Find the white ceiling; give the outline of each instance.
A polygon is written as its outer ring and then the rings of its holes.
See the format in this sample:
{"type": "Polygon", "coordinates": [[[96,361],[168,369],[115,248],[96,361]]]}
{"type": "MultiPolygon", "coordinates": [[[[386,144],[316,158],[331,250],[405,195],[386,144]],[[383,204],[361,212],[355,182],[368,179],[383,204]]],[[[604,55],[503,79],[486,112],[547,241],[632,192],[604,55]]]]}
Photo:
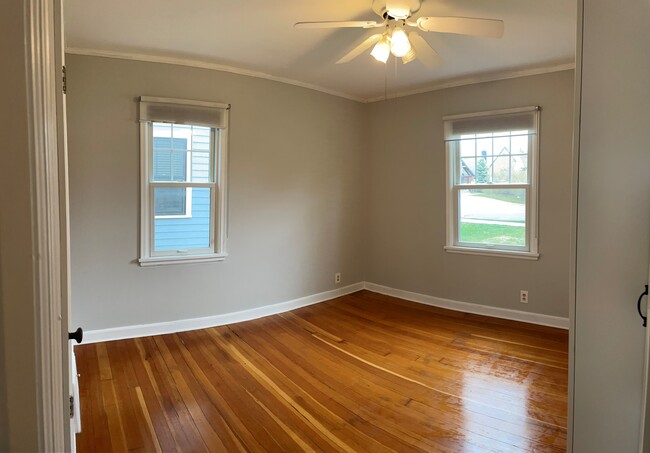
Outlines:
{"type": "Polygon", "coordinates": [[[317,86],[358,98],[369,99],[404,92],[476,77],[490,78],[515,72],[569,64],[574,62],[577,0],[425,0],[420,11],[413,16],[458,16],[502,19],[505,24],[504,38],[494,39],[435,33],[421,33],[443,59],[443,65],[430,71],[418,61],[406,65],[377,63],[367,52],[349,64],[339,65],[333,63],[364,37],[376,32],[362,29],[293,29],[294,22],[324,20],[380,20],[371,9],[372,0],[65,0],[66,35],[68,48],[180,58],[231,66],[317,86]]]}

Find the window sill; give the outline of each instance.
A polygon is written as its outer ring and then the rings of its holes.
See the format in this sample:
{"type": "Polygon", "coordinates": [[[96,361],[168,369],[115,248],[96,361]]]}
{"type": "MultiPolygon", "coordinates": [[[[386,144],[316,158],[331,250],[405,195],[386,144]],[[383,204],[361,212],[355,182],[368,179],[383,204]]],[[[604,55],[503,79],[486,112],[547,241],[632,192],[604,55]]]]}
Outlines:
{"type": "Polygon", "coordinates": [[[517,251],[494,250],[492,249],[475,248],[456,246],[445,246],[444,248],[445,252],[461,254],[478,255],[520,259],[529,260],[538,260],[540,255],[537,253],[517,251]]]}
{"type": "Polygon", "coordinates": [[[206,254],[204,255],[199,255],[176,257],[160,257],[140,258],[138,261],[139,266],[143,267],[158,266],[179,264],[202,263],[224,261],[228,254],[206,254]]]}

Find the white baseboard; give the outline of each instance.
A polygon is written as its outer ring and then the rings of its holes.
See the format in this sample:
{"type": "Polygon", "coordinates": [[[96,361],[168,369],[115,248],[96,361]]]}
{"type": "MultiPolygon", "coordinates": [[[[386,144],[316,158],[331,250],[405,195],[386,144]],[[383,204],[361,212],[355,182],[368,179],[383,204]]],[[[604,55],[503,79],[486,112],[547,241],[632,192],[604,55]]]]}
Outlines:
{"type": "Polygon", "coordinates": [[[332,299],[361,290],[365,287],[363,281],[340,288],[271,305],[230,313],[212,316],[157,323],[118,327],[84,332],[84,344],[172,333],[207,328],[251,320],[292,310],[332,299]]]}
{"type": "Polygon", "coordinates": [[[463,312],[535,324],[565,329],[569,329],[569,319],[565,318],[516,310],[495,307],[451,300],[393,288],[369,282],[364,282],[364,289],[375,292],[411,301],[427,305],[463,312]]]}
{"type": "Polygon", "coordinates": [[[554,327],[568,329],[569,323],[568,318],[559,317],[456,301],[388,287],[369,282],[360,282],[344,287],[271,305],[230,313],[212,316],[157,323],[127,326],[97,330],[88,331],[84,333],[84,344],[172,333],[218,326],[251,320],[292,310],[332,299],[364,289],[383,294],[419,303],[457,311],[554,327]]]}

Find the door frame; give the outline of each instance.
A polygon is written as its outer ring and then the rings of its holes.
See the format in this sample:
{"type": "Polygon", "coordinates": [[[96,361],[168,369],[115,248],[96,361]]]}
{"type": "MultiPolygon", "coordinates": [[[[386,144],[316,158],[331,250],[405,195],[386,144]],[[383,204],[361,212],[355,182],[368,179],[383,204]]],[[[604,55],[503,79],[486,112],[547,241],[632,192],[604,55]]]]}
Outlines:
{"type": "Polygon", "coordinates": [[[568,385],[567,442],[567,453],[573,452],[573,439],[575,392],[575,344],[576,322],[577,272],[577,242],[578,220],[578,198],[579,176],[580,148],[581,109],[582,101],[582,62],[584,10],[584,0],[577,0],[577,15],[576,48],[574,76],[574,109],[573,132],[572,167],[571,172],[570,233],[569,299],[569,340],[568,385]]]}
{"type": "Polygon", "coordinates": [[[64,352],[63,348],[65,332],[62,328],[62,318],[68,314],[62,312],[61,295],[62,282],[61,276],[59,170],[57,132],[56,65],[55,15],[58,11],[53,0],[25,0],[24,7],[27,92],[27,120],[29,131],[29,146],[32,211],[32,232],[36,249],[33,278],[36,349],[37,414],[39,419],[38,442],[40,451],[64,451],[70,424],[65,415],[69,412],[67,395],[63,391],[64,378],[68,374],[63,365],[64,352]]]}
{"type": "MultiPolygon", "coordinates": [[[[62,391],[67,375],[63,360],[65,356],[62,320],[68,317],[68,307],[62,305],[62,290],[68,290],[69,274],[61,269],[62,260],[61,239],[61,204],[68,200],[60,200],[59,195],[68,192],[62,190],[59,178],[59,140],[57,136],[58,80],[57,61],[63,61],[62,47],[57,45],[55,35],[57,20],[62,22],[60,0],[25,0],[25,22],[27,33],[25,42],[28,85],[28,117],[31,139],[29,150],[31,160],[32,196],[34,220],[32,227],[39,253],[34,276],[35,316],[37,357],[38,413],[40,421],[39,446],[42,451],[65,451],[70,432],[70,424],[65,416],[68,412],[66,393],[62,391]]],[[[576,258],[578,213],[577,209],[580,142],[579,136],[580,126],[582,50],[584,0],[577,0],[577,28],[576,43],[571,205],[569,328],[569,369],[567,435],[567,452],[573,452],[574,400],[576,278],[577,262],[576,258]]]]}

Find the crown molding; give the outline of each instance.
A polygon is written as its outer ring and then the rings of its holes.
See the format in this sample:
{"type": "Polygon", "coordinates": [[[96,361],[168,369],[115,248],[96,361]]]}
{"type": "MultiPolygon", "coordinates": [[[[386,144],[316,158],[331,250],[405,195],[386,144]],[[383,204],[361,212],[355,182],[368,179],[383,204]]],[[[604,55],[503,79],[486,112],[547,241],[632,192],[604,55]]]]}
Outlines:
{"type": "Polygon", "coordinates": [[[210,62],[202,60],[175,57],[144,54],[118,51],[112,51],[73,47],[66,47],[66,54],[90,56],[157,63],[177,65],[225,72],[269,80],[296,86],[316,91],[354,101],[362,103],[368,102],[364,98],[324,87],[288,78],[277,76],[263,72],[210,62]]]}
{"type": "Polygon", "coordinates": [[[382,96],[365,99],[365,103],[370,103],[414,95],[451,88],[482,83],[545,74],[575,69],[575,63],[558,64],[525,69],[501,71],[481,74],[473,76],[452,79],[442,82],[432,83],[417,89],[400,91],[386,97],[382,96]]]}
{"type": "Polygon", "coordinates": [[[304,88],[362,103],[369,103],[398,98],[456,87],[475,84],[550,73],[575,69],[575,63],[568,63],[524,69],[501,71],[481,74],[473,76],[452,79],[442,82],[435,82],[417,89],[400,91],[386,97],[382,96],[366,98],[334,90],[321,86],[258,71],[220,64],[203,60],[127,52],[74,47],[66,47],[66,54],[90,56],[176,65],[219,71],[274,81],[304,88]]]}

